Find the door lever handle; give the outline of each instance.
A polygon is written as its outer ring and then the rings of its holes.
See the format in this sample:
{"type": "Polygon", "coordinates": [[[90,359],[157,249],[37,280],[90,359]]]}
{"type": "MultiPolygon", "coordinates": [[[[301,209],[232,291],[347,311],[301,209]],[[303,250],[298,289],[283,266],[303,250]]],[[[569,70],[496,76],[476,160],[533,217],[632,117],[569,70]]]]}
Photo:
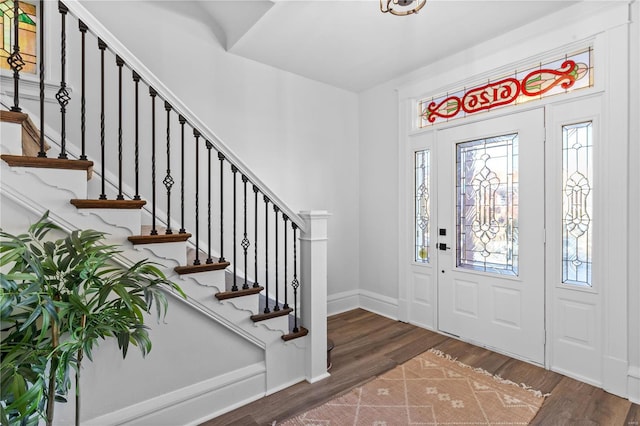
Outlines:
{"type": "Polygon", "coordinates": [[[446,243],[438,243],[438,249],[442,251],[450,250],[451,248],[452,247],[448,247],[446,243]]]}

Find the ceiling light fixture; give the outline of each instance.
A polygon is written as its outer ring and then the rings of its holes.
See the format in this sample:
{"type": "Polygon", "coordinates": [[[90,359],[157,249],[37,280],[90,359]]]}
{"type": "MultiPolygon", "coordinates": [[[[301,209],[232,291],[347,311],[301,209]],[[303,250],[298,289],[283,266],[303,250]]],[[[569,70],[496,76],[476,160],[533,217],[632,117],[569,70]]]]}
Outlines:
{"type": "Polygon", "coordinates": [[[383,13],[387,13],[388,12],[394,15],[400,16],[404,16],[417,13],[421,9],[423,8],[426,3],[426,0],[380,0],[380,8],[383,13]]]}

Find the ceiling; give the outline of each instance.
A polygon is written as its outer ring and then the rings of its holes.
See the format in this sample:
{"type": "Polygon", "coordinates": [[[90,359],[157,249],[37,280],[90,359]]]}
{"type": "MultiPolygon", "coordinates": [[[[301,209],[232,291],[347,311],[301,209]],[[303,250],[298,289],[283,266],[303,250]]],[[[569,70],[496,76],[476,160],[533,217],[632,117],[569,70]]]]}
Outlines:
{"type": "Polygon", "coordinates": [[[418,14],[403,17],[380,13],[379,0],[199,0],[181,10],[208,24],[221,43],[231,53],[322,82],[354,92],[359,92],[434,62],[451,54],[500,35],[579,2],[560,0],[428,0],[426,5],[418,14]]]}

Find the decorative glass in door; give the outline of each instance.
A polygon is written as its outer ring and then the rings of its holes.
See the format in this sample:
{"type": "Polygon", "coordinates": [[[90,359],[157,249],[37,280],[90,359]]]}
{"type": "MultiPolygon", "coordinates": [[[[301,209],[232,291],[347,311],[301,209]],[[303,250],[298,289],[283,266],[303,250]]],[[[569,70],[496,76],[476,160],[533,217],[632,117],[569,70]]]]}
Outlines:
{"type": "Polygon", "coordinates": [[[14,31],[15,25],[18,25],[18,41],[20,49],[20,56],[24,62],[24,66],[21,72],[36,73],[36,47],[37,43],[36,34],[36,9],[35,5],[21,1],[18,2],[18,13],[17,20],[14,14],[14,0],[0,0],[0,68],[5,69],[10,69],[7,59],[13,52],[15,43],[14,39],[15,35],[14,31]]]}
{"type": "Polygon", "coordinates": [[[456,189],[457,193],[457,230],[456,267],[479,271],[518,276],[518,133],[460,143],[456,145],[457,169],[456,189]]]}
{"type": "Polygon", "coordinates": [[[415,185],[414,189],[415,203],[415,236],[414,240],[415,256],[414,258],[416,262],[425,263],[429,263],[430,231],[430,150],[422,150],[416,152],[414,161],[415,169],[415,185]]]}
{"type": "Polygon", "coordinates": [[[563,283],[578,285],[591,286],[592,270],[592,242],[593,192],[592,124],[590,121],[581,123],[563,126],[563,257],[562,261],[563,269],[563,283]]]}

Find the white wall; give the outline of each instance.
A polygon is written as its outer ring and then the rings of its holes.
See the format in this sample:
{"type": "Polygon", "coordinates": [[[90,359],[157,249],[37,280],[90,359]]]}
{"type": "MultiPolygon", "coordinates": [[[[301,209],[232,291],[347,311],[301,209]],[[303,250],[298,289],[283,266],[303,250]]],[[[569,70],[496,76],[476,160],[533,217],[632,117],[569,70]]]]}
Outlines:
{"type": "Polygon", "coordinates": [[[81,3],[94,15],[175,94],[230,147],[233,152],[277,195],[295,211],[301,210],[326,209],[332,214],[329,224],[328,294],[356,289],[359,281],[358,257],[358,102],[355,94],[310,80],[227,53],[215,37],[212,30],[200,22],[175,13],[154,2],[139,2],[87,1],[81,3]],[[127,13],[113,13],[120,9],[126,9],[127,13]]]}

